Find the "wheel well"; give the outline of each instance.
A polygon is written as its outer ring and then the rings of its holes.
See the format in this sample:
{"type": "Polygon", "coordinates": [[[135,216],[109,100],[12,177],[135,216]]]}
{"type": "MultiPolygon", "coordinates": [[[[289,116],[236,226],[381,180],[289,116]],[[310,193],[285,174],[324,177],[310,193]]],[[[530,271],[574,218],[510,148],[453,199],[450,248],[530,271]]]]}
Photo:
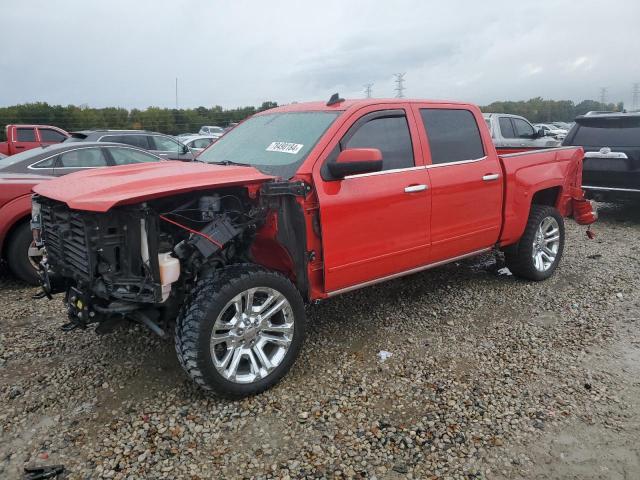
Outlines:
{"type": "Polygon", "coordinates": [[[28,215],[17,220],[14,223],[7,232],[7,233],[2,244],[1,258],[6,260],[6,252],[11,238],[17,229],[22,225],[30,221],[30,217],[28,215]]]}
{"type": "Polygon", "coordinates": [[[534,194],[532,200],[532,204],[552,206],[555,207],[560,192],[560,188],[561,187],[557,186],[538,191],[534,194]]]}

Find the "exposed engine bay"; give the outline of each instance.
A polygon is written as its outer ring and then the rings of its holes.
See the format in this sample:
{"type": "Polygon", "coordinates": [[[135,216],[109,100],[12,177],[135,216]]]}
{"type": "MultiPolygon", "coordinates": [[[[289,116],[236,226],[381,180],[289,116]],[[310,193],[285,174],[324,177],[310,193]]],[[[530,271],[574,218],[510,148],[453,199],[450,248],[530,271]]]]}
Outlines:
{"type": "MultiPolygon", "coordinates": [[[[115,207],[104,213],[70,209],[66,204],[35,194],[32,225],[37,246],[44,246],[46,254],[41,263],[40,273],[45,294],[65,292],[70,321],[67,330],[98,322],[108,332],[109,320],[121,320],[126,316],[145,324],[157,333],[165,335],[160,325],[174,318],[186,295],[193,286],[198,275],[204,268],[213,269],[236,263],[252,262],[250,250],[257,232],[270,217],[302,211],[294,206],[295,189],[288,188],[289,183],[273,182],[263,186],[259,194],[251,196],[246,188],[231,188],[187,193],[153,200],[138,204],[115,207]]],[[[287,251],[291,258],[305,258],[293,249],[287,251]]],[[[289,242],[284,237],[281,244],[299,245],[298,240],[289,242]]]]}

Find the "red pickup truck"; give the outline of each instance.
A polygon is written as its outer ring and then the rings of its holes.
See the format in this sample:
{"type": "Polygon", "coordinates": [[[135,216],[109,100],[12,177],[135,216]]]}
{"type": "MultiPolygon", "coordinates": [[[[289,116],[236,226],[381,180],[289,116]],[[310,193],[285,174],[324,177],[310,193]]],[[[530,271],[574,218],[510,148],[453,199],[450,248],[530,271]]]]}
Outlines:
{"type": "Polygon", "coordinates": [[[32,223],[37,243],[47,250],[41,267],[44,289],[50,293],[64,291],[70,319],[67,330],[97,322],[97,331],[106,332],[124,318],[142,323],[162,336],[174,320],[177,356],[188,375],[203,388],[227,397],[240,397],[260,392],[281,380],[299,353],[305,333],[305,304],[495,249],[505,250],[507,264],[514,274],[529,280],[545,280],[555,271],[565,247],[563,216],[572,215],[579,224],[593,223],[596,216],[580,190],[582,148],[562,148],[498,156],[479,108],[469,104],[413,100],[370,100],[348,101],[333,97],[331,101],[295,104],[260,113],[243,122],[203,152],[194,163],[171,162],[111,168],[107,170],[76,173],[35,186],[32,223]]]}
{"type": "Polygon", "coordinates": [[[70,136],[69,133],[57,127],[45,125],[7,125],[5,130],[7,140],[4,142],[0,142],[0,154],[11,155],[38,147],[62,142],[70,136]]]}

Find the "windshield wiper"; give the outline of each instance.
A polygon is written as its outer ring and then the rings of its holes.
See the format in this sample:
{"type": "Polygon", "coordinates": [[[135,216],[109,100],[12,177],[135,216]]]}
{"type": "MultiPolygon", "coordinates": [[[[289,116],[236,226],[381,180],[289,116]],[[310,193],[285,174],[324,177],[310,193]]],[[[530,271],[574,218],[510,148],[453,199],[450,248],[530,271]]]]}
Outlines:
{"type": "Polygon", "coordinates": [[[250,166],[249,164],[237,162],[229,160],[221,160],[223,161],[210,162],[213,163],[227,166],[231,165],[240,166],[250,166]]]}

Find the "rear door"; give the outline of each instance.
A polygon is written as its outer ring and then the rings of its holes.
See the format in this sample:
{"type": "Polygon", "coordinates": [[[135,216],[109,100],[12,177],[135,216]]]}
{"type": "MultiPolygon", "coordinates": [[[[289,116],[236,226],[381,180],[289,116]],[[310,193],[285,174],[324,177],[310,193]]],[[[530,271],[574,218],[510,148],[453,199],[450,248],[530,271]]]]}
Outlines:
{"type": "Polygon", "coordinates": [[[40,144],[36,136],[36,131],[35,127],[18,127],[13,131],[12,138],[14,153],[17,153],[38,147],[40,144]]]}
{"type": "Polygon", "coordinates": [[[420,123],[421,142],[431,186],[431,258],[433,262],[449,259],[491,247],[497,242],[502,222],[503,175],[498,158],[488,136],[484,142],[477,124],[484,121],[480,114],[461,106],[425,104],[413,106],[420,123]]]}
{"type": "Polygon", "coordinates": [[[358,111],[343,125],[325,151],[325,156],[315,166],[313,174],[319,200],[324,260],[325,286],[328,293],[335,292],[413,269],[429,262],[429,236],[430,194],[428,176],[425,169],[417,136],[417,128],[411,113],[400,104],[399,105],[371,106],[358,111]],[[383,171],[353,175],[340,180],[331,178],[327,166],[328,162],[334,161],[340,151],[349,148],[378,148],[383,154],[383,171]]]}

